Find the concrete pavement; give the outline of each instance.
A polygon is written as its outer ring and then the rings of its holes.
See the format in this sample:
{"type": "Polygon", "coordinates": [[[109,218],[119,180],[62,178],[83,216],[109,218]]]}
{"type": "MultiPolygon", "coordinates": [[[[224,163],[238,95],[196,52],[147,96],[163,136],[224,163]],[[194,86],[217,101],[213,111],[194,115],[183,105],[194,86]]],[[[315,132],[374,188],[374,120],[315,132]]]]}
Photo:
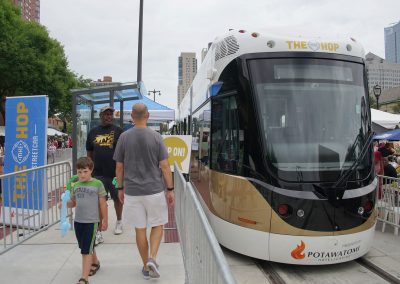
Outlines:
{"type": "MultiPolygon", "coordinates": [[[[66,284],[76,283],[81,274],[81,258],[80,251],[76,243],[74,232],[70,231],[64,238],[60,238],[59,224],[56,225],[41,233],[15,248],[0,256],[0,283],[27,283],[32,284],[55,283],[66,284]]],[[[141,273],[142,264],[136,246],[134,228],[125,226],[123,235],[113,235],[115,223],[115,214],[112,203],[109,203],[109,228],[103,235],[105,242],[95,248],[101,264],[101,268],[94,276],[89,279],[89,283],[115,283],[119,284],[128,283],[162,283],[169,284],[184,283],[185,275],[180,245],[179,243],[161,243],[157,260],[160,265],[161,278],[157,280],[144,280],[141,273]]]]}

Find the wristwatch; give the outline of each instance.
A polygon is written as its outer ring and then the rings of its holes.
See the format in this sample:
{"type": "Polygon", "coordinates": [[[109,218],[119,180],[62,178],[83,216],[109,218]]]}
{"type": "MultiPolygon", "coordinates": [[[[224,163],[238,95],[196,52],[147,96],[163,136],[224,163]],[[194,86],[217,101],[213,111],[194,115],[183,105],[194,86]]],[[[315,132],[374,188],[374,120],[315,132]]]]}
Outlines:
{"type": "Polygon", "coordinates": [[[115,189],[119,190],[123,190],[125,188],[123,187],[116,187],[115,189]]]}
{"type": "Polygon", "coordinates": [[[174,189],[174,187],[169,188],[167,187],[168,192],[169,191],[173,191],[174,189]]]}

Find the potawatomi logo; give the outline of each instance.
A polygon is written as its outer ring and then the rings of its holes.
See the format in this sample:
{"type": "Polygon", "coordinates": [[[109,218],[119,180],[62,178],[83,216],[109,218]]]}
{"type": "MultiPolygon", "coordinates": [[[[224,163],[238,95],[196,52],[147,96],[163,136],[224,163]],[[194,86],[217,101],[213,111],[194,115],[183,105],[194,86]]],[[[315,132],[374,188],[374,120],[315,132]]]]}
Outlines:
{"type": "Polygon", "coordinates": [[[14,161],[20,164],[21,164],[27,160],[29,156],[30,152],[28,145],[25,142],[21,140],[15,143],[12,148],[12,156],[14,161]]]}
{"type": "Polygon", "coordinates": [[[303,259],[305,258],[305,254],[301,252],[303,252],[305,248],[305,244],[302,240],[301,243],[301,244],[296,246],[296,248],[295,249],[291,251],[291,256],[295,259],[303,259]]]}

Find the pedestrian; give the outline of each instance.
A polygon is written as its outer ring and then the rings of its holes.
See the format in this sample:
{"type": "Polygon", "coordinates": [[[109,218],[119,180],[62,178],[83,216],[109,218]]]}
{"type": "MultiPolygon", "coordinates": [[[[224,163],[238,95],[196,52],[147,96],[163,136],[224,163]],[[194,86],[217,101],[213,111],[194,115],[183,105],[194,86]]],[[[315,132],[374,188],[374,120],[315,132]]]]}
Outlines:
{"type": "Polygon", "coordinates": [[[167,150],[163,142],[161,135],[155,131],[147,128],[147,122],[149,117],[149,113],[146,105],[141,103],[133,105],[131,116],[136,126],[122,134],[118,142],[114,155],[114,159],[116,162],[116,175],[119,187],[119,196],[122,203],[124,203],[124,221],[134,225],[136,236],[136,243],[143,263],[142,274],[145,279],[154,278],[159,278],[160,274],[156,260],[157,255],[163,234],[163,225],[168,222],[168,210],[167,206],[173,206],[174,202],[174,191],[172,176],[169,163],[167,150]],[[147,238],[147,227],[151,227],[150,238],[150,243],[147,238]]]}
{"type": "MultiPolygon", "coordinates": [[[[117,221],[115,225],[114,234],[118,235],[123,233],[122,216],[123,205],[119,200],[117,191],[112,183],[112,181],[115,176],[115,162],[113,159],[114,151],[119,137],[123,131],[120,127],[113,125],[114,107],[106,106],[102,108],[101,107],[99,115],[101,124],[98,126],[91,129],[88,135],[86,143],[87,156],[93,159],[94,167],[93,176],[102,181],[108,194],[110,195],[113,200],[115,210],[117,218],[117,221]]],[[[96,239],[96,244],[100,243],[104,241],[101,232],[98,232],[96,239]]]]}
{"type": "Polygon", "coordinates": [[[50,160],[51,160],[51,163],[55,163],[55,154],[57,150],[52,141],[49,138],[48,142],[47,153],[47,161],[48,165],[50,160]]]}
{"type": "MultiPolygon", "coordinates": [[[[82,256],[82,272],[81,277],[78,281],[78,284],[82,284],[88,283],[88,277],[96,274],[100,267],[100,263],[95,251],[94,242],[98,226],[100,226],[102,231],[107,230],[108,224],[108,216],[106,198],[107,194],[102,182],[92,177],[93,168],[94,166],[92,160],[87,157],[81,157],[77,162],[76,166],[77,168],[78,182],[74,183],[71,189],[71,195],[70,199],[67,203],[68,208],[76,207],[75,211],[74,228],[76,237],[82,256]]],[[[61,202],[58,207],[61,208],[61,202]]]]}

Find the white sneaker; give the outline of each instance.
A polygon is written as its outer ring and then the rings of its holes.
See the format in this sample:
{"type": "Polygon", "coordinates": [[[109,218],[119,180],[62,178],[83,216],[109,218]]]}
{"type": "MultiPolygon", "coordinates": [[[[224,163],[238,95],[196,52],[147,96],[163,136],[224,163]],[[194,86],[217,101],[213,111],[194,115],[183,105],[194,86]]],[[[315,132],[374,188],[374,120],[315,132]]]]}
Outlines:
{"type": "Polygon", "coordinates": [[[123,233],[123,228],[122,221],[117,221],[115,226],[114,233],[115,235],[119,235],[123,233]]]}
{"type": "Polygon", "coordinates": [[[101,232],[99,231],[97,231],[95,238],[95,245],[97,245],[104,242],[104,240],[101,232]]]}

